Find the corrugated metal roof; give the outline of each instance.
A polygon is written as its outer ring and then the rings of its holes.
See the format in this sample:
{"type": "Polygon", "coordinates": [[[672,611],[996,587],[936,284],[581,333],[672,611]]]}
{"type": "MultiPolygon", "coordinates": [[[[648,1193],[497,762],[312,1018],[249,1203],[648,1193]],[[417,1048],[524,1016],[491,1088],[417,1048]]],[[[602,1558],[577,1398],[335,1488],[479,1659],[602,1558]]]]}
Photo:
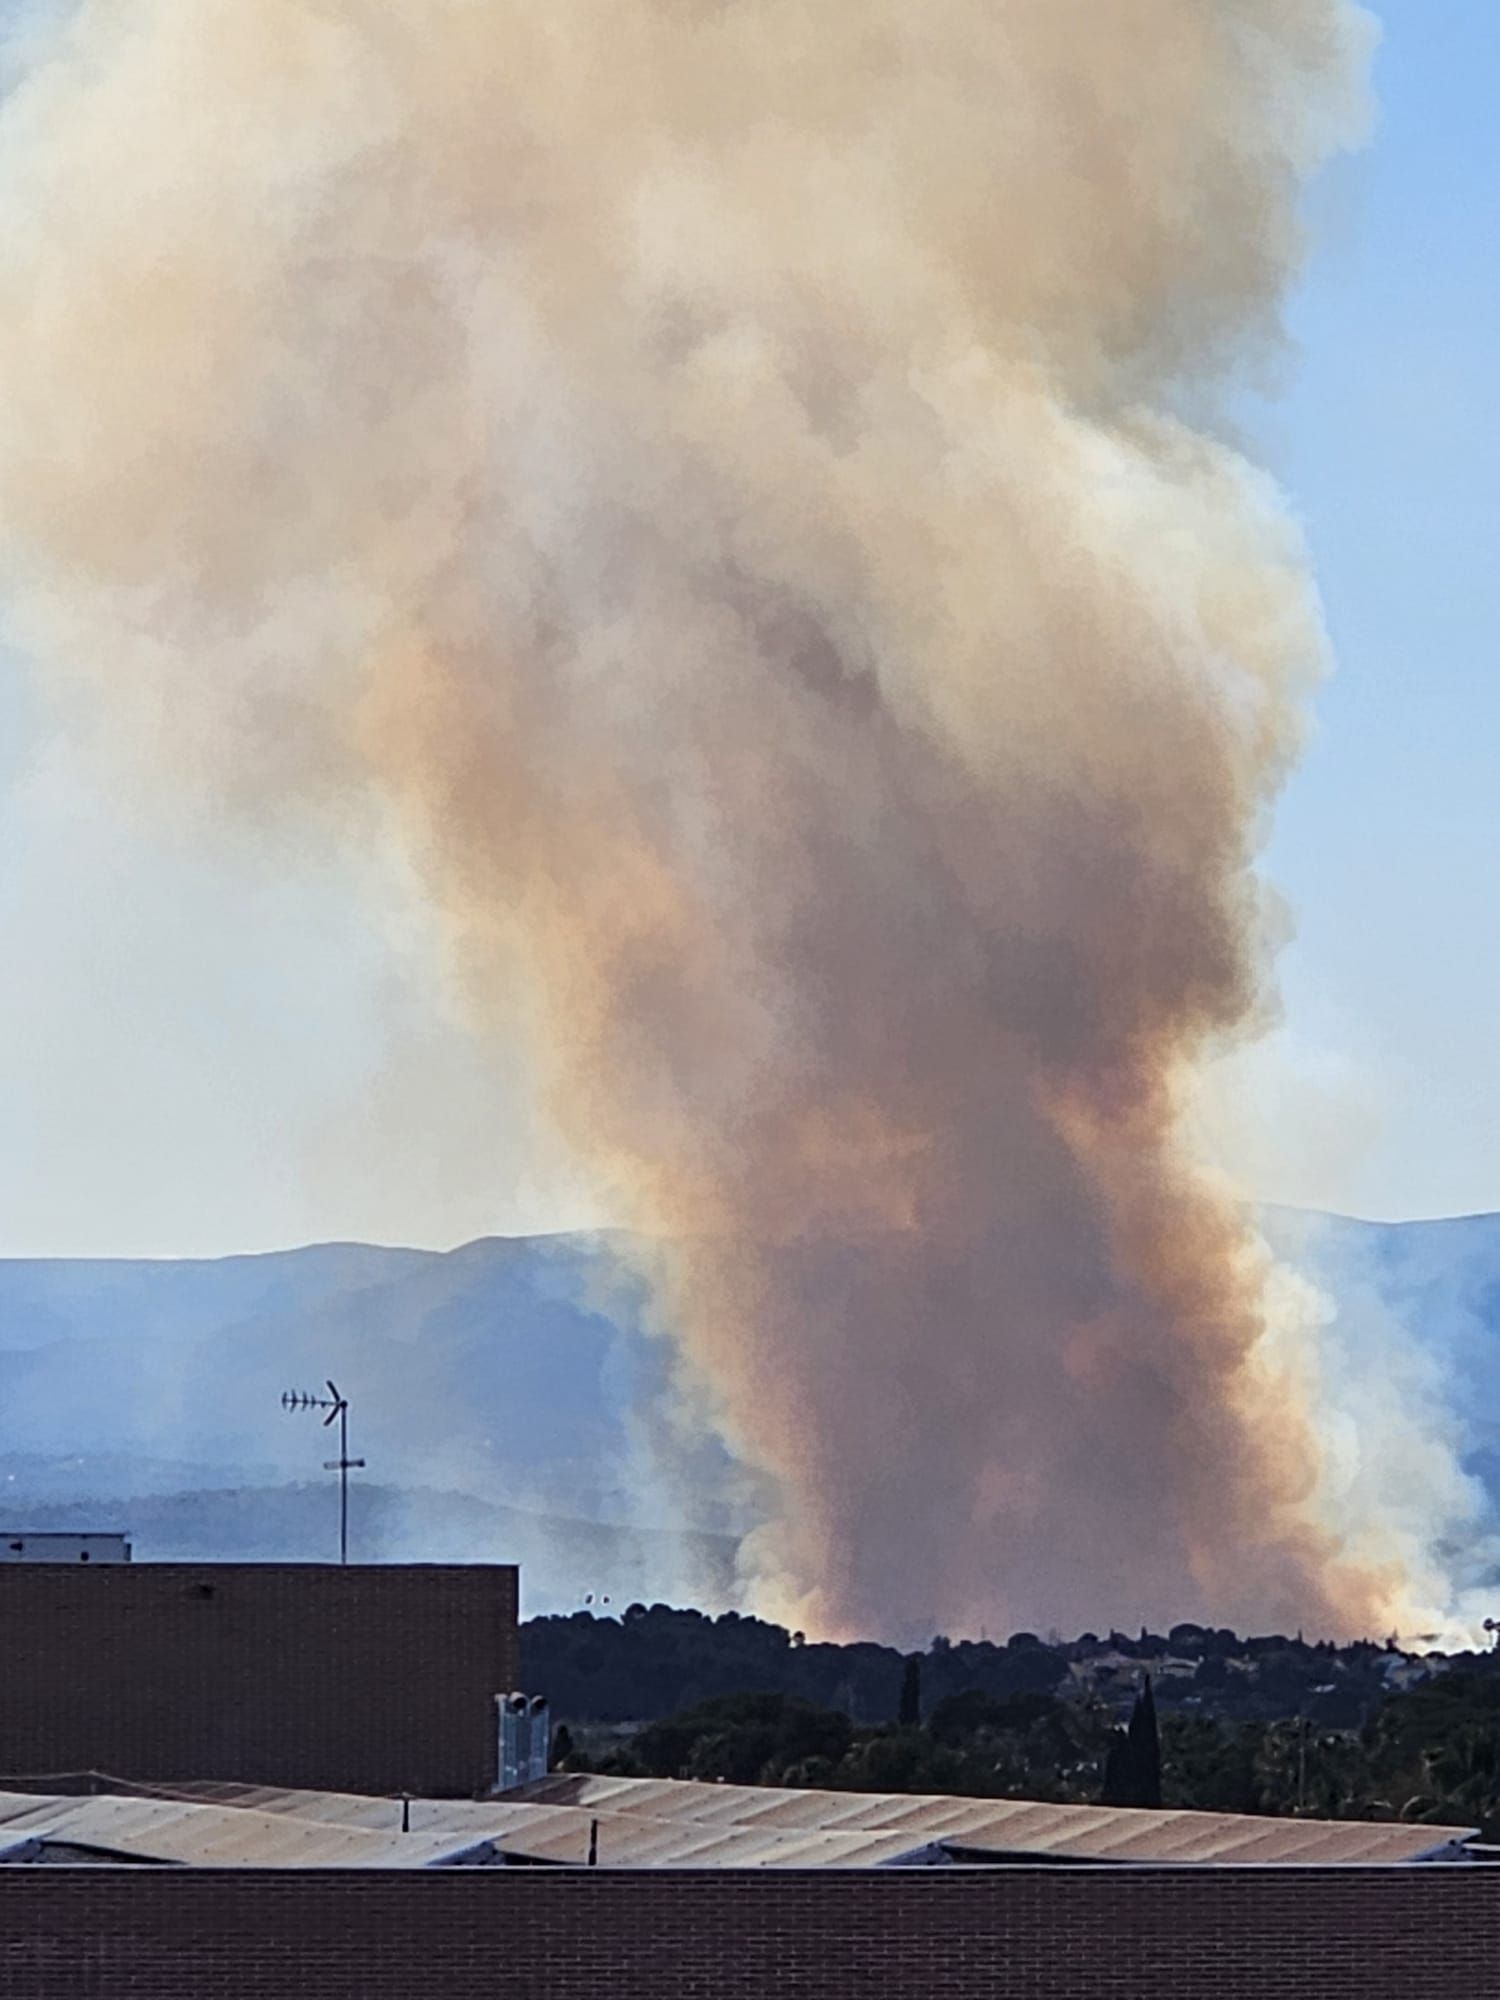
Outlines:
{"type": "Polygon", "coordinates": [[[486,1841],[500,1852],[527,1860],[584,1863],[596,1822],[600,1863],[619,1866],[722,1866],[879,1865],[907,1854],[915,1844],[904,1835],[881,1829],[844,1834],[817,1827],[762,1830],[752,1825],[720,1825],[637,1811],[619,1812],[516,1801],[511,1795],[484,1802],[411,1799],[408,1806],[411,1835],[389,1834],[400,1823],[401,1801],[362,1795],[308,1792],[204,1782],[167,1787],[132,1787],[133,1792],[218,1811],[244,1811],[254,1818],[353,1829],[381,1828],[397,1841],[411,1841],[419,1831],[437,1837],[450,1850],[456,1843],[486,1841]]]}
{"type": "MultiPolygon", "coordinates": [[[[885,1829],[843,1835],[818,1827],[763,1830],[752,1824],[713,1824],[694,1819],[522,1802],[508,1794],[491,1802],[410,1800],[408,1820],[413,1831],[441,1832],[450,1839],[487,1840],[501,1852],[528,1859],[584,1863],[596,1821],[600,1863],[623,1866],[875,1865],[905,1854],[914,1843],[885,1829]]],[[[171,1795],[298,1821],[309,1820],[352,1827],[399,1826],[401,1801],[360,1795],[303,1792],[214,1784],[170,1787],[171,1795]]]]}
{"type": "MultiPolygon", "coordinates": [[[[402,1826],[403,1802],[400,1797],[270,1787],[220,1781],[192,1780],[170,1784],[120,1783],[118,1789],[139,1797],[251,1810],[292,1819],[310,1819],[377,1832],[398,1831],[402,1826]]],[[[463,1831],[492,1823],[497,1815],[522,1811],[508,1796],[492,1802],[411,1798],[404,1805],[411,1831],[463,1831]]],[[[526,1813],[555,1813],[563,1808],[526,1806],[526,1813]]]]}
{"type": "Polygon", "coordinates": [[[374,1833],[314,1819],[292,1819],[241,1808],[136,1797],[59,1798],[24,1794],[0,1794],[0,1849],[33,1840],[53,1841],[134,1857],[204,1866],[269,1867],[403,1867],[441,1865],[482,1844],[473,1836],[450,1833],[374,1833]]]}
{"type": "Polygon", "coordinates": [[[1388,1822],[1328,1821],[930,1796],[817,1792],[558,1774],[506,1794],[508,1799],[568,1806],[594,1813],[736,1824],[759,1831],[821,1828],[850,1838],[858,1831],[898,1834],[912,1848],[941,1841],[988,1854],[1020,1853],[1092,1860],[1239,1863],[1346,1863],[1415,1861],[1474,1835],[1475,1829],[1388,1822]]]}
{"type": "Polygon", "coordinates": [[[401,1801],[388,1798],[216,1783],[130,1788],[132,1796],[65,1798],[0,1793],[0,1848],[41,1836],[148,1858],[208,1865],[323,1866],[437,1866],[487,1846],[516,1859],[583,1864],[596,1822],[599,1863],[619,1867],[870,1867],[922,1860],[945,1844],[975,1856],[1169,1863],[1397,1863],[1417,1861],[1469,1836],[1472,1830],[1390,1823],[1336,1822],[934,1796],[831,1792],[558,1774],[488,1801],[410,1800],[408,1833],[400,1832],[401,1801]]]}

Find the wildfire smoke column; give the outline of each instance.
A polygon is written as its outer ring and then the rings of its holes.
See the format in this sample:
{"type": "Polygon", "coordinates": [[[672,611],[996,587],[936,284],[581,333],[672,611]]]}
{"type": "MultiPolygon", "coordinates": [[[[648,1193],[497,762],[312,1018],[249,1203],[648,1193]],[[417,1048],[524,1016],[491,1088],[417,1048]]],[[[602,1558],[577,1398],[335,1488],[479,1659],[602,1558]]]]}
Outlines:
{"type": "Polygon", "coordinates": [[[451,933],[476,1031],[496,1031],[518,976],[533,982],[536,1071],[560,1130],[609,1186],[619,1217],[662,1244],[661,1311],[735,1447],[769,1479],[778,1515],[747,1552],[759,1603],[826,1633],[1184,1617],[1352,1631],[1379,1617],[1404,1580],[1355,1561],[1322,1504],[1322,1465],[1296,1347],[1271,1324],[1268,1260],[1181,1136],[1203,1063],[1266,1019],[1266,909],[1252,864],[1325,648],[1299,541],[1268,484],[1223,439],[1225,392],[1274,350],[1305,177],[1360,128],[1369,21],[1337,0],[553,0],[544,6],[450,0],[87,0],[37,45],[0,118],[0,513],[13,629],[59,683],[108,704],[109,729],[232,810],[309,815],[332,838],[374,811],[396,827],[451,933]]]}

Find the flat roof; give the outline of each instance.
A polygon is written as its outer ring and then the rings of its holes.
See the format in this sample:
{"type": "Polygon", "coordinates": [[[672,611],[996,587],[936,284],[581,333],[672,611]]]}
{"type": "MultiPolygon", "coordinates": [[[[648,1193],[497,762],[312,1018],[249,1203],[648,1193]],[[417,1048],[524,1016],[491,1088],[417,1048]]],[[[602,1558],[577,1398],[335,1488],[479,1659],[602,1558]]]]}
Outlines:
{"type": "MultiPolygon", "coordinates": [[[[1454,1854],[1476,1829],[1395,1822],[1326,1821],[938,1796],[815,1791],[557,1774],[484,1801],[411,1799],[406,1806],[410,1832],[402,1834],[400,1799],[206,1781],[170,1786],[119,1786],[132,1800],[51,1800],[62,1806],[162,1802],[213,1814],[214,1830],[192,1838],[205,1859],[236,1859],[220,1843],[233,1837],[222,1816],[241,1814],[256,1824],[246,1838],[268,1865],[298,1865],[299,1854],[321,1855],[323,1842],[273,1838],[272,1828],[378,1840],[385,1865],[438,1865],[480,1845],[521,1861],[585,1863],[596,1823],[599,1864],[626,1867],[872,1867],[945,1860],[954,1852],[992,1862],[1010,1859],[1089,1863],[1252,1865],[1383,1865],[1412,1863],[1454,1854]]],[[[0,1844],[12,1805],[26,1795],[0,1793],[0,1844]]],[[[59,1837],[84,1838],[73,1821],[59,1822],[59,1837]]],[[[158,1839],[154,1824],[141,1837],[158,1839]]]]}
{"type": "Polygon", "coordinates": [[[879,1833],[900,1836],[913,1848],[938,1843],[997,1859],[1007,1855],[1090,1861],[1239,1864],[1407,1863],[1430,1858],[1475,1836],[1478,1829],[1397,1822],[1338,1821],[924,1795],[894,1795],[732,1786],[677,1780],[649,1780],[556,1774],[505,1794],[509,1799],[571,1807],[595,1813],[767,1833],[801,1829],[846,1835],[879,1833]]]}
{"type": "Polygon", "coordinates": [[[25,1860],[32,1845],[70,1847],[125,1861],[172,1862],[192,1866],[277,1867],[406,1867],[454,1864],[485,1845],[471,1836],[436,1830],[410,1833],[365,1831],[337,1822],[270,1814],[227,1806],[134,1796],[66,1797],[0,1792],[0,1860],[25,1860]]]}

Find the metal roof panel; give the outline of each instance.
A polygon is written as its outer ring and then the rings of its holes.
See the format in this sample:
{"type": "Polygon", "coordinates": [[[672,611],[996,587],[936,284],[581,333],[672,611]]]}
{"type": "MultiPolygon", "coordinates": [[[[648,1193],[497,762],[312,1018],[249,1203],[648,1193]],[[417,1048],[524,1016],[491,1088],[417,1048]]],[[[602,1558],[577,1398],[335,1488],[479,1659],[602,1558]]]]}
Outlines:
{"type": "Polygon", "coordinates": [[[710,1785],[691,1781],[596,1778],[583,1774],[556,1774],[505,1796],[616,1816],[637,1815],[777,1831],[897,1833],[914,1846],[945,1841],[977,1852],[1044,1855],[1091,1860],[1276,1864],[1409,1862],[1474,1836],[1474,1829],[1385,1822],[1329,1821],[930,1795],[895,1795],[710,1785]]]}
{"type": "Polygon", "coordinates": [[[0,1840],[7,1846],[46,1837],[158,1859],[238,1866],[432,1866],[451,1861],[485,1843],[516,1858],[583,1863],[595,1821],[603,1865],[711,1867],[886,1865],[944,1843],[978,1856],[1026,1855],[1093,1861],[1242,1864],[1409,1863],[1470,1837],[1473,1830],[1398,1823],[1319,1821],[942,1796],[813,1791],[559,1774],[485,1801],[409,1800],[409,1832],[400,1832],[401,1800],[217,1783],[133,1788],[123,1795],[64,1797],[0,1792],[0,1840]]]}

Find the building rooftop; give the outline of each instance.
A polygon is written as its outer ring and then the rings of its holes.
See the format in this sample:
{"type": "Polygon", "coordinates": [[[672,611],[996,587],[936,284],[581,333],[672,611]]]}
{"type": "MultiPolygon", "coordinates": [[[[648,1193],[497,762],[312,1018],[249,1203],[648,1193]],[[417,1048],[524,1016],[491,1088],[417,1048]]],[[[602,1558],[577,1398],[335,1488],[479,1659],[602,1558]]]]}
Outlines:
{"type": "Polygon", "coordinates": [[[69,1857],[203,1866],[319,1868],[414,1867],[496,1862],[502,1857],[474,1835],[434,1830],[404,1834],[399,1830],[371,1831],[315,1817],[291,1817],[215,1804],[117,1795],[78,1798],[0,1792],[0,1864],[59,1859],[58,1850],[75,1850],[69,1857]]]}
{"type": "Polygon", "coordinates": [[[1294,1864],[1406,1863],[1448,1853],[1475,1835],[1476,1829],[1384,1822],[1332,1821],[921,1795],[893,1795],[795,1790],[556,1774],[506,1796],[609,1815],[624,1821],[637,1817],[754,1833],[814,1828],[833,1835],[888,1833],[905,1839],[909,1847],[936,1844],[986,1858],[1169,1863],[1294,1864]]]}
{"type": "Polygon", "coordinates": [[[489,1801],[410,1799],[205,1782],[168,1786],[116,1784],[108,1796],[79,1797],[0,1791],[0,1863],[57,1859],[63,1847],[118,1859],[236,1867],[419,1867],[530,1862],[582,1865],[597,1831],[597,1862],[612,1867],[865,1867],[971,1861],[1248,1865],[1386,1865],[1459,1858],[1474,1829],[1386,1822],[1343,1822],[945,1797],[811,1791],[556,1774],[489,1801]]]}

